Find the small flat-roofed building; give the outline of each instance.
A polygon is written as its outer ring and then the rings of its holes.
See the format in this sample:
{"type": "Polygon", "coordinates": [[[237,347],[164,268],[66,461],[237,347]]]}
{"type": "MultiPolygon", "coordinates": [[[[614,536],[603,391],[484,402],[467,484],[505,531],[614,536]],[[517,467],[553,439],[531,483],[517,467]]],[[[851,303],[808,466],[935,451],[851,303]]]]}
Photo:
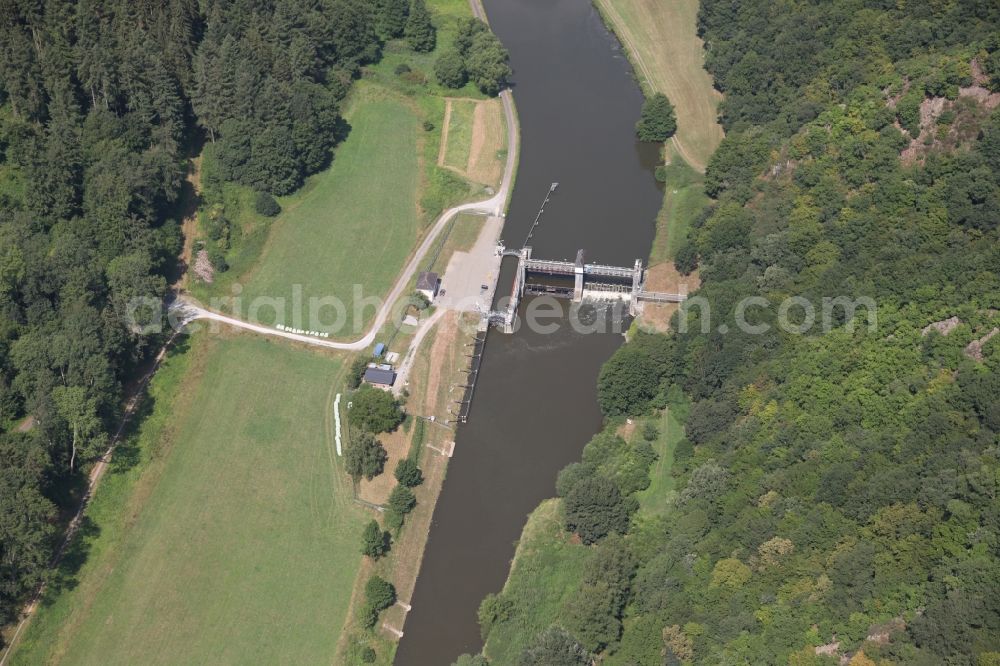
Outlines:
{"type": "Polygon", "coordinates": [[[419,274],[416,285],[416,291],[425,295],[429,301],[433,301],[438,292],[439,279],[439,275],[434,272],[424,271],[419,274]]]}
{"type": "Polygon", "coordinates": [[[374,349],[373,356],[377,358],[382,356],[385,351],[386,347],[385,343],[377,343],[374,349]]]}
{"type": "Polygon", "coordinates": [[[396,374],[390,366],[384,365],[382,366],[369,366],[366,370],[363,377],[365,382],[379,388],[387,389],[391,387],[395,380],[396,374]]]}

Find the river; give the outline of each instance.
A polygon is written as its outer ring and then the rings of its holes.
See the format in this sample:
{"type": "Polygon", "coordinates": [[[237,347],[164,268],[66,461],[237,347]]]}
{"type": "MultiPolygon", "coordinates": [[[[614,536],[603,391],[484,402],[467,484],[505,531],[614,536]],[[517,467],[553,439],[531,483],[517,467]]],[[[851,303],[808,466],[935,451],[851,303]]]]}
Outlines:
{"type": "MultiPolygon", "coordinates": [[[[502,589],[526,515],[543,499],[554,495],[555,474],[568,463],[579,459],[583,447],[602,424],[596,398],[596,379],[601,365],[623,341],[621,334],[581,334],[564,324],[557,333],[547,335],[523,329],[510,336],[492,330],[487,341],[468,424],[458,429],[456,450],[434,516],[428,545],[395,663],[402,666],[448,666],[461,652],[475,653],[482,647],[475,613],[483,596],[502,589]]],[[[520,120],[521,152],[516,184],[503,235],[508,247],[520,247],[551,182],[560,183],[531,241],[536,258],[571,259],[581,247],[590,261],[626,266],[648,255],[663,194],[653,177],[657,147],[636,143],[634,132],[643,98],[616,38],[608,32],[589,0],[483,0],[491,25],[511,53],[514,95],[520,120]]],[[[501,284],[510,284],[511,266],[507,265],[501,284]]]]}

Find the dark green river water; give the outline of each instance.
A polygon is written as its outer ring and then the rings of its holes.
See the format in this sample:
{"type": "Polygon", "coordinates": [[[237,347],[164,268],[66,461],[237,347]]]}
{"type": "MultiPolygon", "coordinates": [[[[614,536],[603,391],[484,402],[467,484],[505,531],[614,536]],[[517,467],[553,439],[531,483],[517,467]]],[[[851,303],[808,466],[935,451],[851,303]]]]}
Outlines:
{"type": "MultiPolygon", "coordinates": [[[[526,515],[543,499],[554,495],[554,480],[560,468],[579,458],[583,447],[602,424],[596,398],[596,379],[601,365],[623,341],[621,334],[580,334],[567,324],[551,335],[522,329],[512,336],[490,331],[468,422],[457,432],[457,445],[435,513],[430,538],[396,660],[399,665],[447,666],[462,652],[476,652],[482,647],[475,613],[483,596],[502,589],[526,515]]],[[[653,176],[658,149],[635,142],[634,130],[643,98],[616,38],[610,34],[588,0],[484,0],[491,25],[511,53],[514,95],[521,124],[521,153],[516,185],[503,236],[509,247],[520,247],[551,182],[560,183],[531,242],[536,258],[574,258],[578,248],[586,249],[588,261],[626,266],[648,255],[662,194],[653,176]]],[[[501,285],[509,285],[513,266],[506,266],[501,285]]]]}

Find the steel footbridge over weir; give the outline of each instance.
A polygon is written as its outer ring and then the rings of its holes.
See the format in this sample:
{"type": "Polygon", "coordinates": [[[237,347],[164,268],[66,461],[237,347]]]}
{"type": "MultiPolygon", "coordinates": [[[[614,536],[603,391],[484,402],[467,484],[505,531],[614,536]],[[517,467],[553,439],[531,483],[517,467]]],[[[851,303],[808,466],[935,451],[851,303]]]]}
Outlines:
{"type": "Polygon", "coordinates": [[[510,297],[505,308],[484,313],[484,324],[492,324],[505,333],[513,333],[516,327],[518,306],[525,295],[548,295],[578,302],[589,301],[626,301],[629,306],[629,313],[634,316],[639,312],[642,302],[667,303],[678,303],[686,300],[687,294],[649,291],[645,289],[645,272],[642,260],[637,259],[632,267],[622,267],[585,262],[585,250],[578,250],[575,261],[550,260],[532,257],[532,247],[526,246],[518,250],[508,250],[501,244],[496,248],[499,257],[517,257],[518,264],[510,297]],[[529,282],[529,276],[565,278],[565,286],[529,282]]]}
{"type": "Polygon", "coordinates": [[[578,250],[575,261],[553,260],[533,257],[530,242],[541,221],[544,211],[559,183],[554,181],[549,188],[520,250],[506,249],[502,240],[498,242],[495,256],[497,263],[493,285],[484,285],[488,298],[492,299],[498,284],[500,263],[507,257],[517,257],[518,264],[510,297],[502,310],[483,309],[479,330],[484,332],[491,324],[509,335],[516,330],[518,305],[525,295],[547,295],[579,302],[588,301],[623,301],[628,303],[630,316],[640,313],[642,302],[665,303],[678,303],[687,299],[687,293],[652,292],[645,288],[645,271],[641,259],[636,259],[632,268],[585,262],[585,250],[578,250]],[[562,280],[561,285],[543,284],[529,281],[529,276],[541,276],[562,280]]]}

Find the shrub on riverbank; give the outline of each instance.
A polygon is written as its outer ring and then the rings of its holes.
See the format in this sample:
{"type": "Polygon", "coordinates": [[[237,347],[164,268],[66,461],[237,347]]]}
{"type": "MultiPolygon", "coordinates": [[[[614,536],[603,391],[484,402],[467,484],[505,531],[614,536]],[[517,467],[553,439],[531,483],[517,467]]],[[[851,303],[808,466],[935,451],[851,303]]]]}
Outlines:
{"type": "Polygon", "coordinates": [[[465,85],[468,79],[468,75],[462,55],[457,50],[450,50],[443,53],[438,59],[435,64],[435,76],[440,84],[449,88],[458,89],[465,85]]]}
{"type": "Polygon", "coordinates": [[[386,524],[392,530],[398,532],[401,528],[405,520],[405,516],[411,512],[416,505],[416,498],[412,490],[403,485],[397,485],[391,493],[387,503],[386,520],[386,524]]]}
{"type": "Polygon", "coordinates": [[[377,622],[380,612],[393,605],[397,599],[395,587],[389,582],[377,575],[373,575],[365,585],[365,605],[362,610],[361,619],[366,628],[373,628],[377,622]]]}
{"type": "Polygon", "coordinates": [[[585,648],[568,632],[560,626],[554,625],[537,637],[532,645],[524,650],[518,661],[518,666],[590,666],[592,658],[585,648]]]}
{"type": "Polygon", "coordinates": [[[362,554],[375,560],[377,560],[388,552],[390,543],[390,536],[388,532],[381,529],[377,521],[373,519],[367,525],[362,537],[363,541],[362,554]]]}
{"type": "Polygon", "coordinates": [[[460,88],[470,79],[485,95],[496,95],[506,84],[512,72],[509,66],[509,53],[486,23],[476,18],[468,18],[460,23],[454,44],[455,48],[442,54],[435,65],[435,71],[438,81],[443,85],[453,88],[460,88]]]}
{"type": "Polygon", "coordinates": [[[397,464],[394,474],[399,483],[404,486],[410,488],[420,485],[423,481],[423,476],[421,471],[414,460],[407,458],[402,458],[397,464]]]}
{"type": "Polygon", "coordinates": [[[677,128],[675,112],[673,107],[667,97],[661,93],[657,93],[645,100],[642,109],[640,119],[636,126],[636,133],[639,139],[646,142],[664,142],[674,134],[677,128]]]}
{"type": "Polygon", "coordinates": [[[254,205],[257,213],[265,217],[276,217],[281,211],[281,207],[272,195],[266,192],[258,192],[255,197],[254,205]]]}

